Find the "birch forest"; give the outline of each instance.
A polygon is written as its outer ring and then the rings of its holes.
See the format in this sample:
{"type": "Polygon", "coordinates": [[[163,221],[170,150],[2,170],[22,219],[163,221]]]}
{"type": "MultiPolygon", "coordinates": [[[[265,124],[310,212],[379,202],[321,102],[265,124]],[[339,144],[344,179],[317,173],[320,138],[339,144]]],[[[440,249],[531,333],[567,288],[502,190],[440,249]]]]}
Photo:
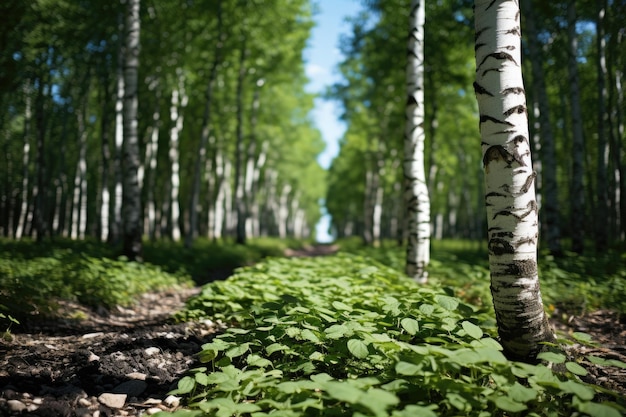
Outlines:
{"type": "Polygon", "coordinates": [[[215,239],[232,237],[242,244],[248,236],[309,237],[320,216],[319,202],[325,194],[325,174],[315,159],[323,148],[322,138],[309,117],[314,97],[303,89],[307,82],[302,56],[313,22],[311,5],[306,1],[251,2],[222,0],[200,1],[144,1],[132,16],[131,2],[53,0],[32,2],[12,1],[2,2],[2,61],[0,65],[0,127],[2,142],[0,229],[5,237],[93,239],[115,243],[123,241],[125,228],[134,230],[146,239],[170,239],[190,245],[199,236],[215,239]],[[127,197],[130,213],[124,214],[123,207],[127,197]],[[127,78],[132,65],[136,79],[127,78]],[[126,225],[124,216],[134,218],[126,225]]]}
{"type": "MultiPolygon", "coordinates": [[[[232,238],[242,244],[247,237],[266,236],[311,238],[324,203],[330,218],[333,237],[357,236],[373,246],[383,239],[406,240],[407,220],[402,197],[405,60],[408,2],[394,0],[364,2],[362,13],[350,19],[351,32],[337,43],[345,57],[338,69],[342,77],[324,96],[341,104],[347,129],[341,140],[341,150],[326,173],[315,160],[325,145],[310,116],[314,95],[306,92],[303,55],[314,21],[315,5],[305,1],[143,1],[138,17],[136,116],[130,116],[126,80],[130,52],[127,2],[53,0],[37,2],[8,1],[2,3],[2,52],[0,66],[0,138],[3,154],[0,169],[0,233],[7,237],[94,239],[114,243],[123,241],[123,182],[133,176],[137,185],[126,193],[135,197],[136,233],[147,239],[170,239],[190,245],[197,237],[232,238]],[[132,173],[124,170],[125,115],[135,119],[136,147],[131,151],[132,173]]],[[[623,240],[626,228],[624,165],[624,5],[619,1],[539,2],[523,2],[524,61],[541,217],[541,237],[550,251],[599,249],[623,240]]],[[[472,3],[463,0],[428,2],[425,25],[425,154],[427,183],[431,202],[431,232],[434,240],[450,237],[480,239],[486,235],[480,156],[474,145],[478,140],[477,107],[473,95],[472,3]]]]}

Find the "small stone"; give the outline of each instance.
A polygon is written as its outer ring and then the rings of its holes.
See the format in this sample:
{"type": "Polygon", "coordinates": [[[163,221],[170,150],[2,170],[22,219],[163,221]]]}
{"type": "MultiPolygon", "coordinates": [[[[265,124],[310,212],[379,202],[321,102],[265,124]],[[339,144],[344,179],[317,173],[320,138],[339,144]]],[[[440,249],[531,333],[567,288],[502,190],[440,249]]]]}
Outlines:
{"type": "Polygon", "coordinates": [[[99,356],[94,354],[93,352],[89,352],[89,355],[87,361],[89,362],[93,362],[101,360],[99,356]]]}
{"type": "Polygon", "coordinates": [[[125,375],[125,376],[130,379],[135,380],[142,380],[142,381],[147,379],[148,375],[138,372],[134,372],[130,373],[125,375]]]}
{"type": "Polygon", "coordinates": [[[143,405],[153,405],[160,404],[162,401],[160,399],[152,398],[147,398],[143,403],[143,405]]]}
{"type": "Polygon", "coordinates": [[[89,407],[93,404],[92,403],[89,399],[85,398],[82,398],[78,400],[78,404],[84,407],[89,407]]]}
{"type": "Polygon", "coordinates": [[[37,397],[32,400],[33,403],[39,405],[43,404],[43,398],[39,397],[37,397]]]}
{"type": "Polygon", "coordinates": [[[145,391],[148,385],[145,381],[137,380],[131,380],[120,384],[113,389],[113,393],[120,394],[124,394],[130,397],[137,397],[145,391]]]}
{"type": "Polygon", "coordinates": [[[2,393],[4,397],[10,400],[12,399],[16,399],[18,396],[17,392],[11,389],[5,389],[2,393]]]}
{"type": "Polygon", "coordinates": [[[152,407],[154,408],[149,408],[146,412],[148,415],[152,415],[163,411],[163,410],[157,407],[152,407]]]}
{"type": "Polygon", "coordinates": [[[92,415],[92,417],[100,417],[100,410],[95,410],[92,415]]]}
{"type": "Polygon", "coordinates": [[[95,333],[91,333],[85,334],[81,337],[84,339],[89,339],[97,337],[104,335],[104,333],[102,332],[99,332],[95,333]]]}
{"type": "Polygon", "coordinates": [[[35,411],[39,408],[39,405],[32,403],[28,405],[27,404],[26,411],[30,413],[31,413],[35,411]]]}
{"type": "Polygon", "coordinates": [[[145,351],[144,351],[147,356],[152,356],[156,354],[160,353],[160,349],[157,347],[148,347],[150,348],[146,348],[145,351]]]}
{"type": "Polygon", "coordinates": [[[9,400],[8,402],[7,400],[7,405],[10,411],[16,413],[20,413],[25,410],[27,408],[25,404],[18,400],[9,400]]]}
{"type": "Polygon", "coordinates": [[[180,397],[179,397],[172,395],[168,395],[163,401],[167,406],[172,407],[178,407],[180,403],[180,397]]]}
{"type": "Polygon", "coordinates": [[[117,409],[121,409],[125,403],[127,398],[127,394],[113,393],[103,393],[98,397],[98,401],[104,405],[111,408],[117,409]]]}

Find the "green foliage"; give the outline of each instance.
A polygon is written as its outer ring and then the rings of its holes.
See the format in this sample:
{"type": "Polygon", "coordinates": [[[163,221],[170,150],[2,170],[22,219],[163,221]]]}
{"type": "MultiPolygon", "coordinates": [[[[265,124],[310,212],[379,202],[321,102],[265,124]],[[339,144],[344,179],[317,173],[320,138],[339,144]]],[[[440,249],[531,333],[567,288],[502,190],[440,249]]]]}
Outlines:
{"type": "MultiPolygon", "coordinates": [[[[561,258],[556,258],[546,253],[541,253],[538,258],[543,301],[552,312],[557,308],[566,315],[577,314],[602,308],[626,313],[626,301],[622,295],[626,289],[626,257],[622,251],[617,250],[591,256],[585,256],[566,252],[561,258]]],[[[432,281],[454,289],[455,295],[474,305],[492,309],[489,285],[489,272],[487,251],[485,243],[459,240],[432,241],[432,259],[428,270],[432,281]]],[[[399,271],[404,270],[405,256],[404,248],[388,242],[380,248],[364,247],[360,241],[353,239],[338,242],[342,251],[370,257],[399,271]]]]}
{"type": "MultiPolygon", "coordinates": [[[[200,295],[190,301],[180,319],[218,318],[232,327],[202,346],[199,358],[203,365],[182,378],[173,393],[185,396],[192,415],[240,415],[263,416],[338,415],[373,416],[456,415],[481,416],[522,414],[530,416],[583,414],[617,416],[626,411],[622,400],[600,402],[596,393],[602,392],[605,400],[614,395],[582,382],[579,377],[585,369],[576,363],[565,361],[565,370],[559,374],[543,364],[533,365],[508,361],[501,352],[502,348],[494,338],[495,328],[491,314],[454,296],[451,290],[437,285],[426,287],[418,285],[398,272],[370,259],[351,255],[311,259],[274,259],[240,270],[228,280],[206,285],[200,295]]],[[[562,357],[555,351],[547,360],[561,362],[562,357]]]]}
{"type": "Polygon", "coordinates": [[[122,258],[112,259],[102,255],[109,252],[105,246],[83,242],[72,242],[62,241],[57,245],[38,245],[29,241],[14,242],[4,241],[0,253],[0,309],[18,317],[34,313],[53,314],[59,299],[74,300],[89,306],[106,306],[123,305],[131,303],[135,297],[143,293],[167,287],[190,284],[190,278],[183,274],[171,274],[154,265],[128,262],[122,258]]]}

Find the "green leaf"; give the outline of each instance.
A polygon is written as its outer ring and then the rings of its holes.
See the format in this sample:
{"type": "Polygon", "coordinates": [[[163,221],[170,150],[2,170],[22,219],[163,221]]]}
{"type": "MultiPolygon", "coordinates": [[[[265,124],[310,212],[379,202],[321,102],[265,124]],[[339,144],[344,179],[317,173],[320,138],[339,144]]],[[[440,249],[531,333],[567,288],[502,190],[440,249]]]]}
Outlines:
{"type": "Polygon", "coordinates": [[[587,370],[583,367],[577,363],[573,362],[565,362],[565,367],[571,372],[576,375],[583,376],[587,375],[587,370]]]}
{"type": "Polygon", "coordinates": [[[216,352],[212,350],[204,350],[199,353],[198,357],[200,362],[205,363],[213,361],[217,356],[216,352]]]}
{"type": "Polygon", "coordinates": [[[552,352],[542,352],[537,355],[537,358],[543,360],[557,364],[560,364],[565,362],[566,361],[566,357],[564,354],[552,352]]]}
{"type": "Polygon", "coordinates": [[[581,412],[585,413],[592,417],[619,417],[623,414],[618,410],[608,405],[588,402],[582,403],[579,407],[581,412]]]}
{"type": "Polygon", "coordinates": [[[495,405],[500,409],[508,412],[515,413],[523,411],[527,409],[526,405],[515,401],[507,396],[499,396],[494,400],[495,405]]]}
{"type": "Polygon", "coordinates": [[[457,308],[459,304],[459,300],[456,298],[445,295],[444,295],[439,294],[435,296],[435,300],[440,306],[449,311],[453,311],[457,308]]]}
{"type": "Polygon", "coordinates": [[[475,339],[481,339],[483,335],[483,332],[481,328],[472,323],[468,321],[463,321],[462,324],[463,329],[464,329],[469,336],[475,339]]]}
{"type": "Polygon", "coordinates": [[[517,380],[508,392],[508,396],[515,402],[525,403],[535,399],[539,393],[534,389],[525,387],[520,384],[517,380]]]}
{"type": "Polygon", "coordinates": [[[177,393],[180,394],[186,394],[191,392],[194,390],[196,383],[195,379],[189,376],[185,376],[178,381],[177,388],[177,393]]]}
{"type": "Polygon", "coordinates": [[[387,416],[386,410],[392,406],[396,405],[400,401],[397,396],[387,391],[377,388],[370,388],[366,393],[366,395],[361,396],[358,403],[363,405],[373,411],[376,416],[387,416]]]}
{"type": "Polygon", "coordinates": [[[242,344],[234,347],[226,351],[225,354],[228,357],[232,359],[232,358],[241,356],[249,350],[249,343],[244,343],[242,344]]]}
{"type": "Polygon", "coordinates": [[[358,402],[362,395],[366,393],[346,382],[329,381],[323,384],[323,388],[329,396],[340,401],[353,404],[358,402]]]}
{"type": "Polygon", "coordinates": [[[368,348],[366,344],[362,340],[356,339],[350,339],[347,343],[348,350],[357,358],[362,359],[366,358],[369,354],[368,348]]]}
{"type": "Polygon", "coordinates": [[[589,401],[593,399],[595,395],[594,390],[580,383],[570,380],[562,382],[561,380],[558,385],[561,390],[565,392],[574,394],[579,398],[584,401],[589,401]]]}
{"type": "Polygon", "coordinates": [[[432,314],[434,311],[434,306],[430,304],[421,304],[419,307],[420,312],[425,315],[428,316],[432,315],[432,314]]]}
{"type": "Polygon", "coordinates": [[[301,332],[301,337],[306,340],[308,340],[315,343],[319,343],[321,341],[320,340],[316,334],[310,330],[308,329],[306,329],[301,332]]]}
{"type": "Polygon", "coordinates": [[[207,374],[203,373],[197,373],[193,376],[195,377],[195,381],[199,384],[205,386],[209,385],[210,382],[207,374]]]}
{"type": "Polygon", "coordinates": [[[336,309],[342,311],[352,311],[352,307],[342,302],[338,301],[334,301],[333,303],[332,301],[332,306],[336,309]]]}
{"type": "Polygon", "coordinates": [[[255,354],[250,354],[246,359],[247,363],[251,366],[253,366],[263,368],[268,367],[272,365],[272,362],[260,356],[255,354]]]}
{"type": "Polygon", "coordinates": [[[576,340],[584,344],[588,344],[593,342],[592,336],[586,333],[580,332],[575,332],[570,336],[576,340]]]}
{"type": "Polygon", "coordinates": [[[405,318],[401,320],[401,324],[402,328],[409,334],[412,335],[416,335],[419,330],[419,325],[418,321],[412,318],[405,318]]]}
{"type": "Polygon", "coordinates": [[[395,369],[396,373],[403,375],[411,376],[415,375],[419,375],[423,373],[422,366],[414,365],[416,364],[400,361],[396,364],[395,369]]]}
{"type": "Polygon", "coordinates": [[[277,343],[273,343],[265,348],[268,355],[270,355],[278,351],[283,351],[291,349],[287,346],[283,344],[277,343]]]}

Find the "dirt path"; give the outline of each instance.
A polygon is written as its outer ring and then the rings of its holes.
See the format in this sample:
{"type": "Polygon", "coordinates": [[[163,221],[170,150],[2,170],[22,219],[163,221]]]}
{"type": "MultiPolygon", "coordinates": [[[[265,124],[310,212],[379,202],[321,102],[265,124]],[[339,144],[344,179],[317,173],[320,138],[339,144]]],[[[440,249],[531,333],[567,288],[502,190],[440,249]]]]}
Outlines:
{"type": "Polygon", "coordinates": [[[13,340],[0,342],[0,415],[12,415],[80,417],[135,416],[154,413],[161,410],[174,410],[178,405],[178,399],[167,395],[175,382],[194,362],[194,355],[219,327],[210,321],[199,323],[171,324],[169,316],[183,307],[186,298],[197,293],[199,289],[145,294],[132,308],[117,308],[109,312],[88,310],[83,307],[66,304],[62,306],[64,313],[83,318],[79,320],[67,319],[36,323],[29,326],[24,333],[13,333],[13,340]]]}

